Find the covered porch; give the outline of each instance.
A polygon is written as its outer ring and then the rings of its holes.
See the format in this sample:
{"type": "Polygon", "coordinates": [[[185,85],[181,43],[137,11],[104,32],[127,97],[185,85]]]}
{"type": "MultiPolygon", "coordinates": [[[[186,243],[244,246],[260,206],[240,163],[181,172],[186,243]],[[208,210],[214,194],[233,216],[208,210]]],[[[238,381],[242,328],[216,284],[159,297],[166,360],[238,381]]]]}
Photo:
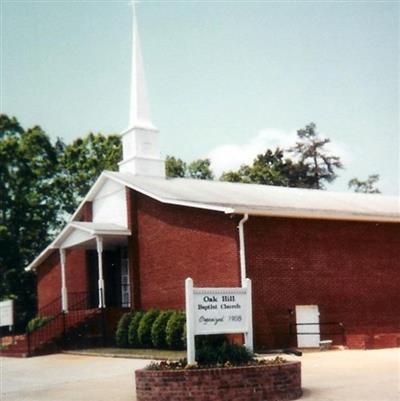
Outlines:
{"type": "Polygon", "coordinates": [[[131,287],[129,269],[129,263],[127,247],[130,230],[122,226],[110,223],[76,222],[70,222],[53,245],[58,249],[60,262],[61,276],[61,311],[67,313],[72,306],[80,302],[84,305],[85,309],[113,307],[126,308],[131,307],[131,287]],[[69,291],[69,284],[67,278],[68,266],[66,254],[70,249],[77,249],[84,250],[86,255],[86,263],[81,268],[86,270],[87,279],[86,292],[82,293],[76,293],[69,291]]]}

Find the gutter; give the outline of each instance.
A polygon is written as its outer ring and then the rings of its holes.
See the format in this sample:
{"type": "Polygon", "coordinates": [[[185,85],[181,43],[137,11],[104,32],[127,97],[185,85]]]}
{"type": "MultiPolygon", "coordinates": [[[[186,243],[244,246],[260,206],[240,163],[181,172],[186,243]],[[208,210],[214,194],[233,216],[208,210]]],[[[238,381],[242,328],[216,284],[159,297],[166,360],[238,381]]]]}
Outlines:
{"type": "Polygon", "coordinates": [[[244,231],[244,223],[248,220],[249,216],[246,212],[243,217],[240,221],[238,225],[239,235],[239,242],[240,262],[241,284],[243,288],[246,284],[246,267],[245,252],[244,231]]]}

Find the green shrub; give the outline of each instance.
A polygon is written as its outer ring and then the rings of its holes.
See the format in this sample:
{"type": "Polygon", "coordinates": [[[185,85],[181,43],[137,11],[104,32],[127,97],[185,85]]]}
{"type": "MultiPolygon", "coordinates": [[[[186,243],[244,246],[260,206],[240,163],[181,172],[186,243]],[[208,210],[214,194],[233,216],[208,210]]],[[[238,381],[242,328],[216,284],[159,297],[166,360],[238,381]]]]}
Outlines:
{"type": "Polygon", "coordinates": [[[153,324],[151,331],[151,337],[153,346],[156,348],[162,349],[167,347],[166,338],[166,327],[169,320],[173,312],[171,311],[162,311],[159,315],[153,324]]]}
{"type": "Polygon", "coordinates": [[[169,348],[177,350],[183,349],[184,345],[183,337],[185,331],[184,329],[186,320],[185,313],[177,311],[173,313],[168,321],[166,328],[166,342],[169,348]]]}
{"type": "Polygon", "coordinates": [[[119,347],[125,348],[129,346],[128,339],[128,331],[129,325],[133,316],[134,316],[134,312],[129,312],[124,314],[123,314],[118,323],[116,332],[115,336],[116,344],[119,347]]]}
{"type": "Polygon", "coordinates": [[[210,346],[216,348],[217,348],[221,347],[224,343],[228,342],[227,337],[223,334],[217,334],[215,335],[200,335],[195,337],[195,340],[196,348],[200,348],[206,346],[210,346]]]}
{"type": "Polygon", "coordinates": [[[46,316],[42,317],[38,316],[36,317],[31,319],[28,323],[26,329],[28,332],[32,332],[38,329],[46,324],[53,319],[53,316],[46,316]]]}
{"type": "Polygon", "coordinates": [[[138,337],[138,330],[140,322],[144,315],[144,312],[140,311],[136,311],[132,317],[128,328],[128,343],[129,347],[136,348],[140,346],[139,340],[138,337]]]}
{"type": "Polygon", "coordinates": [[[253,361],[253,354],[245,347],[241,345],[235,344],[229,344],[228,342],[224,342],[223,344],[217,347],[209,344],[206,344],[196,349],[196,360],[200,366],[209,365],[213,366],[218,365],[223,365],[229,363],[235,366],[242,365],[246,364],[253,361]]]}
{"type": "Polygon", "coordinates": [[[145,313],[143,317],[140,322],[137,332],[139,344],[143,347],[147,348],[151,348],[152,346],[151,330],[154,322],[160,314],[159,310],[152,309],[145,313]]]}

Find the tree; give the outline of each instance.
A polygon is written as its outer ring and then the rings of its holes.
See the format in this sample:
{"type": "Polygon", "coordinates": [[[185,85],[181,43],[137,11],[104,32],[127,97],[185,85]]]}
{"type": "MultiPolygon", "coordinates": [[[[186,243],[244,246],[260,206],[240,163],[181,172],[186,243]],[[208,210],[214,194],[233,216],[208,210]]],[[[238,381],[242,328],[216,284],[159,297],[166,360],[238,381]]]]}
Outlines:
{"type": "Polygon", "coordinates": [[[211,161],[210,163],[210,159],[206,158],[207,159],[198,159],[191,162],[188,167],[188,174],[190,178],[208,180],[212,180],[214,177],[210,167],[211,161]]]}
{"type": "Polygon", "coordinates": [[[266,185],[273,185],[288,186],[288,178],[285,173],[285,161],[283,157],[283,151],[278,148],[273,151],[269,149],[263,154],[259,154],[254,160],[252,166],[242,165],[238,171],[231,171],[225,172],[221,175],[220,180],[224,181],[248,183],[254,183],[266,185]]]}
{"type": "Polygon", "coordinates": [[[327,154],[326,146],[331,140],[327,138],[320,138],[317,132],[315,123],[310,123],[304,128],[297,131],[298,140],[293,148],[287,150],[299,159],[297,161],[307,167],[306,181],[309,188],[320,189],[324,189],[325,185],[323,184],[333,182],[337,177],[336,170],[343,167],[339,157],[327,154]]]}
{"type": "Polygon", "coordinates": [[[64,212],[71,213],[75,210],[79,203],[89,190],[103,170],[118,171],[118,163],[121,159],[122,153],[122,147],[119,135],[112,135],[106,136],[99,133],[97,134],[89,133],[86,137],[76,139],[71,145],[66,145],[58,140],[59,156],[59,169],[56,180],[58,191],[58,198],[64,212]]]}
{"type": "Polygon", "coordinates": [[[27,320],[34,314],[35,306],[35,282],[34,277],[31,273],[25,272],[24,267],[49,243],[51,232],[56,228],[58,205],[55,196],[54,176],[57,169],[57,151],[43,130],[38,125],[25,131],[15,118],[11,118],[3,114],[0,118],[0,276],[0,299],[11,298],[16,299],[16,323],[18,328],[22,328],[27,320]]]}
{"type": "Polygon", "coordinates": [[[254,160],[252,166],[242,165],[239,170],[224,172],[219,179],[223,181],[247,183],[253,183],[267,185],[299,187],[309,187],[308,180],[309,167],[303,163],[294,161],[286,157],[283,150],[276,148],[274,151],[267,149],[264,154],[259,154],[254,160]]]}
{"type": "Polygon", "coordinates": [[[377,174],[372,174],[374,175],[369,175],[367,179],[364,181],[359,180],[358,178],[354,178],[349,181],[348,183],[348,187],[353,189],[355,193],[376,193],[374,194],[380,193],[380,191],[376,186],[376,185],[379,180],[379,175],[377,174]]]}
{"type": "Polygon", "coordinates": [[[165,166],[166,176],[171,178],[176,177],[181,177],[181,178],[185,177],[187,170],[187,166],[185,162],[178,158],[176,158],[172,156],[167,156],[165,162],[165,166]]]}
{"type": "Polygon", "coordinates": [[[65,220],[66,213],[72,213],[81,199],[87,192],[99,175],[104,169],[115,170],[121,157],[121,142],[119,136],[113,135],[107,137],[100,134],[91,134],[68,145],[59,140],[53,145],[45,132],[38,125],[25,131],[16,119],[4,115],[0,115],[0,279],[0,299],[11,298],[16,299],[16,316],[18,329],[23,329],[26,322],[35,314],[35,282],[34,275],[23,270],[51,240],[65,220]]]}

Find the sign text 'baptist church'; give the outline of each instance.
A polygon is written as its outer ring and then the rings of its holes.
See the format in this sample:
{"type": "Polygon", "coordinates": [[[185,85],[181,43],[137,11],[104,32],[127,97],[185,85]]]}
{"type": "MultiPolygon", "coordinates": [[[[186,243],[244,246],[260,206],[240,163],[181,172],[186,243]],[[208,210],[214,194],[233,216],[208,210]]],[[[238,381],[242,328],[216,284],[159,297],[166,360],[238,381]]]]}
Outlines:
{"type": "Polygon", "coordinates": [[[252,312],[251,289],[251,281],[247,278],[243,287],[229,288],[194,288],[192,278],[187,278],[185,284],[186,307],[187,343],[188,363],[191,364],[195,362],[195,343],[194,339],[195,335],[205,335],[231,333],[243,333],[245,336],[245,344],[248,349],[252,351],[253,347],[252,336],[252,312]]]}

